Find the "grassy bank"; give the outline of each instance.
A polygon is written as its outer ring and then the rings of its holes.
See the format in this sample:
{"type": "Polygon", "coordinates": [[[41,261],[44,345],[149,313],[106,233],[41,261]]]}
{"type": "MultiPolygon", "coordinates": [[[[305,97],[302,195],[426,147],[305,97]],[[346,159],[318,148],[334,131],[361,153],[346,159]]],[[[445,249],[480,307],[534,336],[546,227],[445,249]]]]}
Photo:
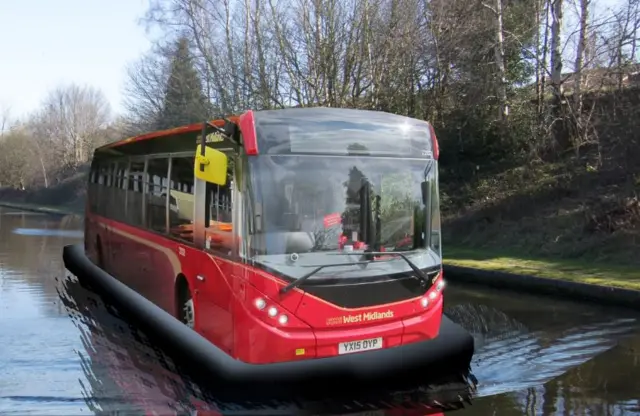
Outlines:
{"type": "MultiPolygon", "coordinates": [[[[611,275],[618,264],[624,270],[615,270],[625,275],[640,267],[640,139],[640,90],[632,89],[609,94],[595,94],[589,98],[595,106],[590,116],[593,138],[568,151],[550,150],[545,143],[536,142],[533,148],[497,141],[510,152],[501,153],[493,148],[485,154],[470,155],[470,150],[449,146],[448,152],[443,151],[441,180],[443,223],[443,246],[467,249],[462,257],[452,252],[452,261],[463,261],[469,266],[539,274],[541,270],[554,270],[551,277],[557,278],[563,272],[567,279],[594,279],[598,282],[614,284],[611,275]],[[478,261],[478,253],[498,253],[484,261],[478,261]]],[[[517,139],[526,140],[531,138],[523,131],[517,139]]]]}
{"type": "Polygon", "coordinates": [[[625,289],[640,290],[640,269],[636,266],[592,261],[564,259],[558,259],[530,256],[502,251],[487,251],[450,247],[446,247],[444,252],[445,264],[484,270],[496,271],[576,282],[607,286],[619,287],[625,289]]]}

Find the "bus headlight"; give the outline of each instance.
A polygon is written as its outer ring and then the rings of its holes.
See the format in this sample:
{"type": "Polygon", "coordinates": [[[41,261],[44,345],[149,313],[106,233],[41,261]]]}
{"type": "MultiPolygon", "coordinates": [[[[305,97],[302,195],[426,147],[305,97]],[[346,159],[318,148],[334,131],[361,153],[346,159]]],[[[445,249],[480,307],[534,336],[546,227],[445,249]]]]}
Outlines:
{"type": "Polygon", "coordinates": [[[429,303],[428,299],[424,297],[422,298],[421,299],[421,306],[425,308],[428,307],[429,303]]]}
{"type": "Polygon", "coordinates": [[[266,306],[266,302],[264,299],[260,298],[259,298],[255,300],[255,306],[258,308],[256,309],[263,310],[266,306]]]}
{"type": "Polygon", "coordinates": [[[243,307],[250,316],[256,318],[269,327],[286,329],[287,330],[310,330],[310,326],[296,317],[294,313],[287,309],[286,305],[280,305],[266,294],[262,292],[249,283],[245,281],[244,290],[244,298],[242,302],[243,307]]]}
{"type": "Polygon", "coordinates": [[[443,279],[440,279],[437,284],[436,287],[436,289],[438,292],[442,291],[445,286],[445,283],[443,279]]]}
{"type": "Polygon", "coordinates": [[[428,296],[430,300],[435,300],[438,294],[436,291],[431,291],[433,292],[430,292],[428,296]]]}

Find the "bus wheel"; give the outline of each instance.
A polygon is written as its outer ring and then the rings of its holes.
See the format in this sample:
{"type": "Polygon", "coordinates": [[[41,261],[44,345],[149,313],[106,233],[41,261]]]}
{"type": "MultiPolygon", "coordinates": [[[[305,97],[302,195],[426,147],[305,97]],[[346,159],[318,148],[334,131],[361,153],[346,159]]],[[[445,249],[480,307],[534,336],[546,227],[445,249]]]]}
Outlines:
{"type": "Polygon", "coordinates": [[[183,288],[182,293],[180,304],[181,317],[181,321],[190,328],[195,329],[195,310],[193,298],[191,295],[189,288],[185,285],[183,288]]]}
{"type": "Polygon", "coordinates": [[[185,303],[184,310],[185,324],[189,327],[193,329],[195,328],[195,314],[194,303],[192,298],[189,298],[185,303]]]}

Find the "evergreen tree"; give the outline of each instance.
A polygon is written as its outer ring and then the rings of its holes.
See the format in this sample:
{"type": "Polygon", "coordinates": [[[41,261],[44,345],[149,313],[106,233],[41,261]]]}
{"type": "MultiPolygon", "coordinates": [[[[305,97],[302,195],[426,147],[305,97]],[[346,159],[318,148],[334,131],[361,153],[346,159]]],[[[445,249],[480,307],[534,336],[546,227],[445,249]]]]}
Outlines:
{"type": "Polygon", "coordinates": [[[189,50],[189,43],[187,38],[183,37],[177,40],[171,63],[171,71],[166,84],[164,105],[157,123],[158,129],[167,129],[198,122],[202,122],[211,116],[211,106],[204,93],[201,80],[194,66],[193,59],[189,50]]]}

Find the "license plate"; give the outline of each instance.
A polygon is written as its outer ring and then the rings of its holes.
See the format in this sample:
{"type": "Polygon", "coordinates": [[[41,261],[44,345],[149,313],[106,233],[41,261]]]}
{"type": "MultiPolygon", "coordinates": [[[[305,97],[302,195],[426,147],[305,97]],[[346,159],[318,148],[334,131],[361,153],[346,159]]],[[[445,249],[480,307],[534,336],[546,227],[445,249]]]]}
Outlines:
{"type": "Polygon", "coordinates": [[[364,351],[380,349],[382,348],[382,336],[377,338],[363,340],[353,341],[339,343],[339,355],[364,351]]]}

